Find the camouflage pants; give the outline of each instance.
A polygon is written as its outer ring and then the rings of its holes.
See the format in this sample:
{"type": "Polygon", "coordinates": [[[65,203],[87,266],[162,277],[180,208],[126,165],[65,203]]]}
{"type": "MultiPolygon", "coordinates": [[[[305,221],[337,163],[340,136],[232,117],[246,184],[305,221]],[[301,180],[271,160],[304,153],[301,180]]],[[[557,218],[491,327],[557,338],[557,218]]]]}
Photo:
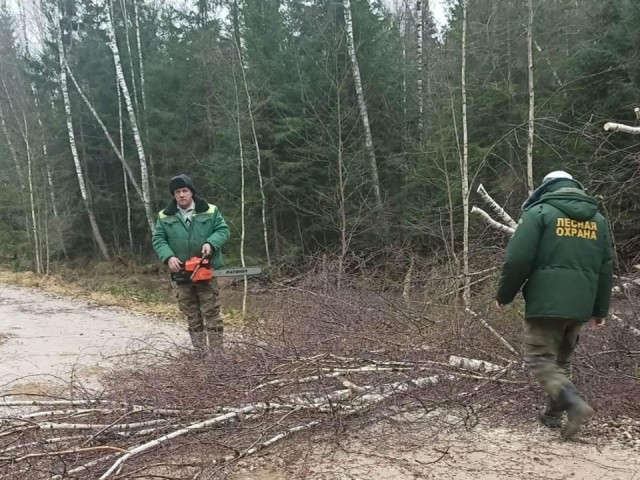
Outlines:
{"type": "Polygon", "coordinates": [[[580,330],[584,324],[575,320],[549,318],[527,319],[525,330],[525,360],[544,390],[552,400],[556,400],[564,387],[572,385],[571,378],[571,357],[578,342],[580,330]]]}
{"type": "Polygon", "coordinates": [[[211,348],[222,345],[223,324],[220,313],[219,291],[216,278],[209,282],[200,282],[183,285],[177,285],[179,310],[184,314],[188,323],[188,328],[194,347],[201,349],[207,346],[211,348]]]}

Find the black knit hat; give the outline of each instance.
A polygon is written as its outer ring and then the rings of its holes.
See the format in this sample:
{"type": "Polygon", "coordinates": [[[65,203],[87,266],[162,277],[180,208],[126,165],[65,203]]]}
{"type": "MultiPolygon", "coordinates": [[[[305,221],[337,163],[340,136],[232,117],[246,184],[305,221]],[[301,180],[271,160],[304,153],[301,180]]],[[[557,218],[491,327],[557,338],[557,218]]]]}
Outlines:
{"type": "Polygon", "coordinates": [[[171,178],[169,184],[169,188],[172,195],[174,194],[175,190],[182,188],[187,188],[191,191],[193,195],[196,195],[196,190],[193,182],[190,177],[185,174],[181,174],[171,178]]]}

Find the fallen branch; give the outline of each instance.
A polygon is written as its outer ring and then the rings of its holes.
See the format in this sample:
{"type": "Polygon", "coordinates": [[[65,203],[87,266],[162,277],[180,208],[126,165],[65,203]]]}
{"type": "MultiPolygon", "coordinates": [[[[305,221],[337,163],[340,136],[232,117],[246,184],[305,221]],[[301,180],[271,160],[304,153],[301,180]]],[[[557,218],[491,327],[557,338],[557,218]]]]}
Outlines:
{"type": "Polygon", "coordinates": [[[616,123],[611,122],[607,122],[604,126],[605,131],[617,132],[621,132],[635,135],[640,134],[640,127],[634,127],[616,123]]]}
{"type": "Polygon", "coordinates": [[[502,232],[510,235],[515,232],[515,227],[511,227],[507,225],[501,223],[493,219],[488,213],[481,209],[473,205],[471,212],[480,215],[488,225],[502,232]]]}
{"type": "Polygon", "coordinates": [[[108,450],[122,452],[126,452],[126,450],[118,447],[108,446],[95,446],[93,447],[81,448],[59,451],[40,453],[33,453],[18,457],[0,457],[0,461],[19,462],[29,459],[42,457],[55,456],[84,453],[92,453],[97,451],[108,450]]]}
{"type": "Polygon", "coordinates": [[[507,367],[500,366],[483,360],[479,360],[462,357],[451,355],[449,358],[449,364],[454,367],[469,370],[481,372],[497,372],[505,370],[507,367]]]}
{"type": "Polygon", "coordinates": [[[465,310],[472,316],[480,321],[490,332],[494,334],[507,349],[514,354],[519,357],[521,357],[516,350],[492,327],[482,318],[476,313],[467,307],[465,310]]]}
{"type": "Polygon", "coordinates": [[[623,319],[617,315],[612,313],[611,318],[617,321],[633,335],[636,336],[640,337],[640,330],[630,325],[623,319]]]}
{"type": "Polygon", "coordinates": [[[517,224],[511,216],[505,211],[503,207],[498,204],[487,192],[481,183],[478,187],[477,191],[480,195],[490,206],[498,216],[500,218],[504,221],[507,226],[515,230],[517,224]]]}
{"type": "Polygon", "coordinates": [[[269,404],[259,403],[261,404],[252,405],[239,409],[235,412],[232,412],[222,415],[191,425],[138,446],[130,450],[113,464],[100,478],[100,480],[105,480],[121,469],[124,462],[133,457],[144,453],[174,438],[188,434],[192,431],[204,428],[217,424],[223,423],[238,416],[243,413],[251,413],[269,408],[269,404]]]}

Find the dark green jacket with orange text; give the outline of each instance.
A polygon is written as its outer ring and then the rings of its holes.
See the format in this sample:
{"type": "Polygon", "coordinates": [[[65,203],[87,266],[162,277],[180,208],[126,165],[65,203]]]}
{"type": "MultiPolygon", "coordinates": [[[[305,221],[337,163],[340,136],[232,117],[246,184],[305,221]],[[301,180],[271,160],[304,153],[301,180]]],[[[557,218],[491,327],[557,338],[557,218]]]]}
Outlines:
{"type": "Polygon", "coordinates": [[[521,288],[526,305],[524,318],[561,318],[587,321],[592,317],[604,317],[608,315],[613,277],[612,242],[608,222],[599,212],[596,201],[581,189],[570,186],[543,194],[535,203],[525,206],[518,226],[507,247],[496,299],[501,304],[509,304],[521,288]]]}

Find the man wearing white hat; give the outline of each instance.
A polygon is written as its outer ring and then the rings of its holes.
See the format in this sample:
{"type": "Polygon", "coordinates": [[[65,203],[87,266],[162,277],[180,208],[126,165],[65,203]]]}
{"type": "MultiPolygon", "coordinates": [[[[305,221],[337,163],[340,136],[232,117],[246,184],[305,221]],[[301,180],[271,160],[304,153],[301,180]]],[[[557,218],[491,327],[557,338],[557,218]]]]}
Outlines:
{"type": "Polygon", "coordinates": [[[594,411],[578,393],[570,378],[570,358],[576,346],[581,328],[591,318],[596,326],[604,326],[609,308],[613,273],[612,244],[608,222],[599,212],[596,200],[585,193],[583,186],[565,171],[554,171],[545,176],[543,182],[523,204],[520,222],[507,247],[496,299],[498,308],[510,303],[521,288],[525,302],[525,360],[548,396],[547,409],[540,414],[540,422],[551,428],[561,428],[563,412],[567,411],[567,421],[562,430],[562,438],[572,438],[593,415],[594,411]]]}

